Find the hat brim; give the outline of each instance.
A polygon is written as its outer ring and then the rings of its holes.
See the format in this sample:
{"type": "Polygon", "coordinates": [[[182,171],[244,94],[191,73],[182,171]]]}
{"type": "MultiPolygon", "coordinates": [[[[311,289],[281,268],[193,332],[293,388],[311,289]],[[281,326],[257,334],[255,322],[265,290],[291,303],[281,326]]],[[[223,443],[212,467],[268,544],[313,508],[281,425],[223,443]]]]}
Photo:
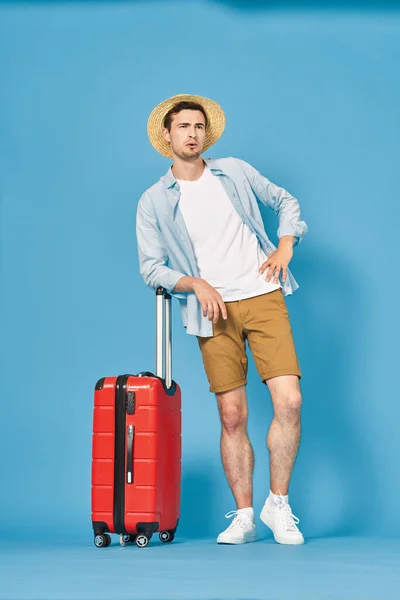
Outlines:
{"type": "Polygon", "coordinates": [[[187,94],[178,94],[162,102],[154,108],[149,117],[147,127],[148,136],[153,147],[165,157],[172,158],[172,154],[170,145],[164,137],[162,132],[164,125],[164,119],[166,114],[178,103],[182,101],[196,102],[202,106],[207,114],[208,122],[208,126],[206,130],[205,144],[203,149],[203,153],[220,138],[224,130],[226,121],[225,114],[218,103],[205,97],[187,94]]]}

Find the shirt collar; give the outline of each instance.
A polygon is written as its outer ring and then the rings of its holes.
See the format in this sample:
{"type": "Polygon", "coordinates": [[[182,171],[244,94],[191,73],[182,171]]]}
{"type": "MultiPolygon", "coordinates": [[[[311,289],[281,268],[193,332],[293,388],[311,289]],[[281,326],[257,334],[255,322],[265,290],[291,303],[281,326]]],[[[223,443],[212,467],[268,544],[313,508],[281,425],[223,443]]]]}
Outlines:
{"type": "MultiPolygon", "coordinates": [[[[165,175],[161,179],[168,190],[176,187],[177,185],[179,190],[179,185],[177,181],[172,172],[172,167],[170,167],[165,175]]],[[[203,158],[203,160],[213,174],[223,173],[222,169],[216,165],[216,160],[208,158],[203,158]]]]}

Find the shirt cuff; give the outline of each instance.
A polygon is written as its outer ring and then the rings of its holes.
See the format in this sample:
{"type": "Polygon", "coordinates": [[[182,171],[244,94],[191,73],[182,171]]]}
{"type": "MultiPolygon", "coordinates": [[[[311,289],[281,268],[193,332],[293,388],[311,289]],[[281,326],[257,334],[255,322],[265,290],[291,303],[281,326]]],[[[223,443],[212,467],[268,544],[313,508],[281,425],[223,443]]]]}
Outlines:
{"type": "Polygon", "coordinates": [[[172,269],[169,269],[167,280],[165,286],[164,286],[167,292],[171,294],[177,283],[181,278],[185,276],[184,274],[172,269]]]}
{"type": "Polygon", "coordinates": [[[295,237],[295,240],[293,244],[293,247],[297,246],[302,240],[307,231],[307,225],[303,222],[296,227],[293,227],[290,223],[286,223],[281,226],[279,226],[277,234],[279,239],[284,236],[289,235],[295,237]]]}

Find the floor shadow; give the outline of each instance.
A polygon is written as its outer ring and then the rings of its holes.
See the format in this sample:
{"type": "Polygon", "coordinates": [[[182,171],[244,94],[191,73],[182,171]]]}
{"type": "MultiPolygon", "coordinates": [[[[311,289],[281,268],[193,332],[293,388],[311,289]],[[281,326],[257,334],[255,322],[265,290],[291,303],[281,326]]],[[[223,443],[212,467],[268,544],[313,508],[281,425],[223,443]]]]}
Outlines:
{"type": "Polygon", "coordinates": [[[244,11],[279,10],[292,10],[313,9],[332,10],[336,9],[341,10],[353,10],[351,9],[366,10],[387,9],[391,10],[400,8],[400,4],[399,0],[383,0],[383,3],[376,0],[328,0],[324,2],[320,0],[260,0],[211,0],[217,3],[227,5],[244,11]]]}

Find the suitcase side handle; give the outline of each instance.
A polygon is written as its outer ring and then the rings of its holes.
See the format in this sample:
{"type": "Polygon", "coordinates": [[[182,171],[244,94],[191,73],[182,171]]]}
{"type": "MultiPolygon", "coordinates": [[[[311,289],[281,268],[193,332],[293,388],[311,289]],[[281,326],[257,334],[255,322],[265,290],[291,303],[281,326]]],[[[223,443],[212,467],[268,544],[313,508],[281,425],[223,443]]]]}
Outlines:
{"type": "Polygon", "coordinates": [[[165,379],[165,386],[167,389],[171,388],[172,382],[172,324],[171,301],[171,295],[161,286],[156,289],[156,375],[162,379],[165,379]]]}
{"type": "Polygon", "coordinates": [[[126,484],[133,484],[133,455],[134,433],[134,426],[129,424],[127,433],[128,441],[127,461],[126,466],[126,484]]]}

